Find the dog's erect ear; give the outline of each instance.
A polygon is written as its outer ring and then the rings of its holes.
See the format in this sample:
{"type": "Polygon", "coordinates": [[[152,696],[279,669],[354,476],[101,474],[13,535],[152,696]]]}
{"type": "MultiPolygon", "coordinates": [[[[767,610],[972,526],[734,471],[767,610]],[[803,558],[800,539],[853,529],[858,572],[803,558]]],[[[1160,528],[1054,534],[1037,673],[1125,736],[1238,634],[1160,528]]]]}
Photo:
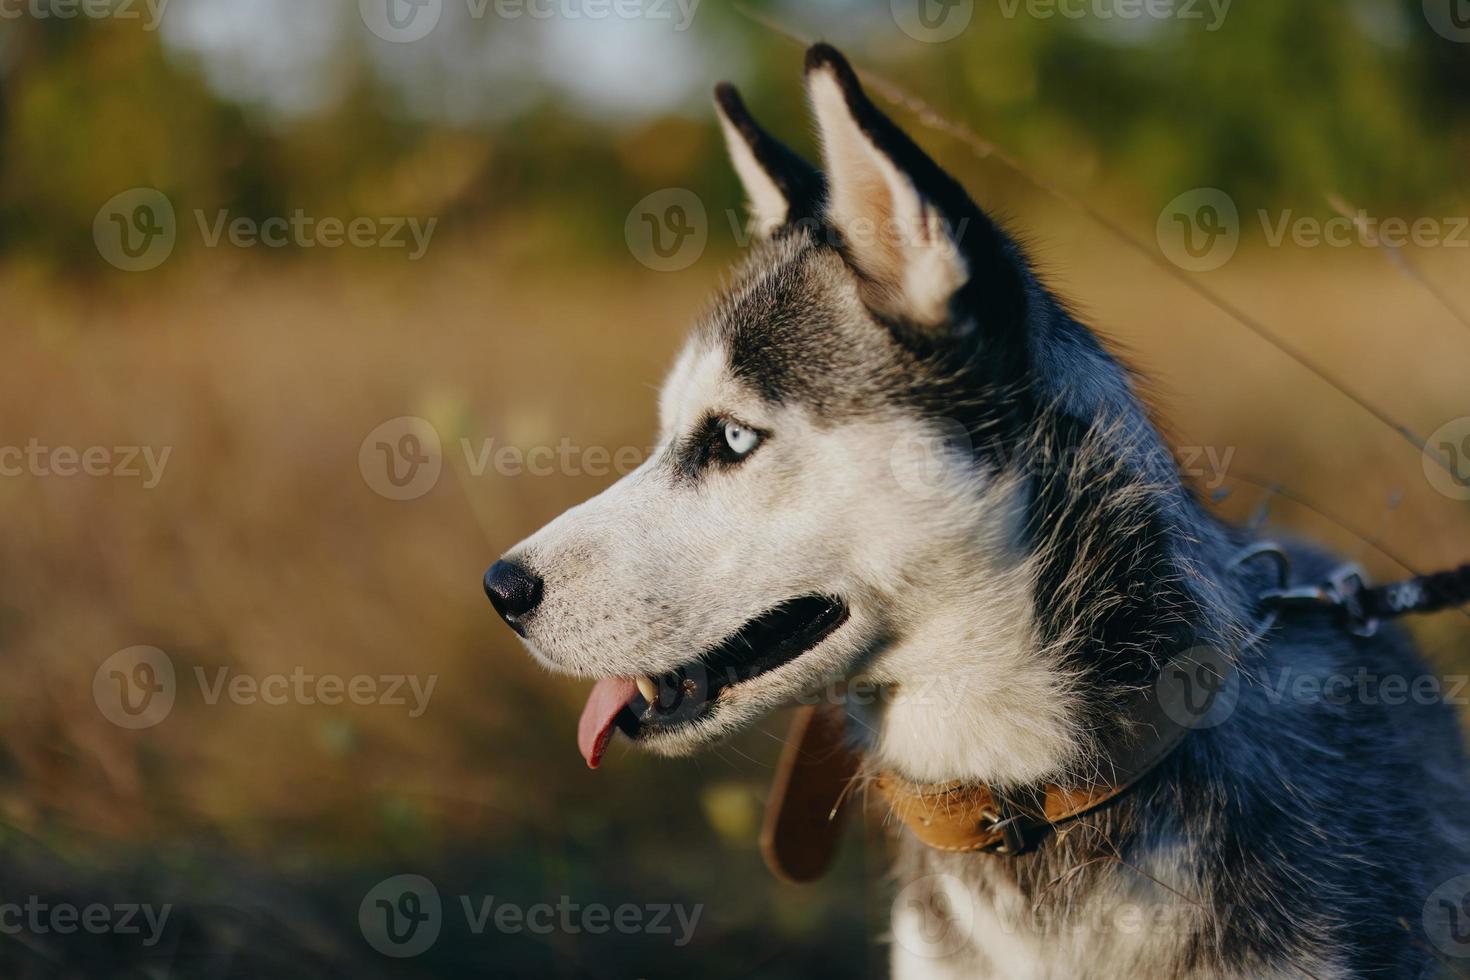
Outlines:
{"type": "Polygon", "coordinates": [[[783,226],[805,220],[815,220],[820,212],[825,189],[822,175],[810,164],[759,126],[749,113],[735,88],[728,83],[721,83],[715,88],[716,105],[730,156],[746,192],[756,232],[765,238],[783,226]]]}
{"type": "Polygon", "coordinates": [[[975,330],[974,310],[1015,323],[1024,304],[1018,252],[958,184],[868,99],[850,65],[837,50],[824,43],[809,48],[806,59],[807,90],[820,133],[828,187],[826,220],[840,235],[845,256],[864,280],[869,305],[881,315],[917,326],[925,332],[948,330],[963,335],[975,330]],[[955,303],[963,291],[970,291],[975,303],[955,303]]]}

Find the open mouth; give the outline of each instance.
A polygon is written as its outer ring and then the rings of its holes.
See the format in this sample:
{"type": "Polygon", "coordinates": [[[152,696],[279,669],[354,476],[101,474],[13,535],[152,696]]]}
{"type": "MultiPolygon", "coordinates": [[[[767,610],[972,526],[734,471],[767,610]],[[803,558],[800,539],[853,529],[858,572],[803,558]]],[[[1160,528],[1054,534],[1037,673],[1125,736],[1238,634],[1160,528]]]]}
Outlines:
{"type": "Polygon", "coordinates": [[[597,768],[615,726],[634,739],[659,731],[669,731],[704,717],[722,690],[756,677],[793,660],[815,647],[845,622],[849,614],[847,605],[835,597],[813,594],[787,600],[763,612],[687,665],[655,677],[605,678],[596,682],[580,720],[578,736],[579,747],[590,768],[597,768]]]}

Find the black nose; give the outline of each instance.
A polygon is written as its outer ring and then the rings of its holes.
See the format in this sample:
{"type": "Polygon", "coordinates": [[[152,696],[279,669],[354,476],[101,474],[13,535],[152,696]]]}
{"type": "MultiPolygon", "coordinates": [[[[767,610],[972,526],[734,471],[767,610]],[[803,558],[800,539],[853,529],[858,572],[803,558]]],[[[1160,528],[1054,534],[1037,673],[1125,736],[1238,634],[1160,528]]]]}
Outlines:
{"type": "Polygon", "coordinates": [[[524,635],[520,620],[534,610],[541,600],[543,591],[543,583],[541,578],[516,562],[499,560],[487,571],[484,578],[484,589],[495,609],[512,628],[524,635]]]}

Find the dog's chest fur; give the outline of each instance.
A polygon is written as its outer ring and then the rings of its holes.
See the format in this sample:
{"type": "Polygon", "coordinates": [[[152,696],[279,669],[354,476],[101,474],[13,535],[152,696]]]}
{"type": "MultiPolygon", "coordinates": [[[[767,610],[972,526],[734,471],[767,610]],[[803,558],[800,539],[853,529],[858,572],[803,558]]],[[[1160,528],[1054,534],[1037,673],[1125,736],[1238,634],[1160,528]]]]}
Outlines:
{"type": "MultiPolygon", "coordinates": [[[[1127,977],[1418,977],[1434,960],[1421,931],[1424,903],[1437,884],[1470,867],[1463,755],[1455,741],[1455,714],[1447,705],[1389,705],[1367,698],[1343,704],[1281,697],[1279,677],[1304,676],[1321,681],[1365,668],[1371,676],[1419,676],[1429,670],[1402,636],[1391,630],[1369,640],[1350,638],[1325,616],[1287,625],[1241,658],[1238,702],[1225,724],[1192,732],[1176,752],[1123,797],[1070,823],[1021,856],[933,850],[900,829],[890,939],[894,977],[1100,978],[1127,977]]],[[[1325,567],[1326,557],[1299,550],[1294,555],[1307,576],[1325,567]]]]}
{"type": "Polygon", "coordinates": [[[1171,932],[1156,928],[1162,920],[1187,929],[1202,916],[1194,908],[1159,889],[1137,889],[1131,894],[1116,881],[1064,904],[1036,898],[1022,889],[1002,857],[942,853],[909,839],[903,842],[891,925],[894,977],[990,977],[1016,979],[1181,975],[1175,967],[1185,958],[1184,944],[1171,932]]]}
{"type": "MultiPolygon", "coordinates": [[[[1191,964],[1190,934],[1208,926],[1208,916],[1199,908],[1157,886],[1128,887],[1121,875],[1105,875],[1106,882],[1057,902],[1019,886],[1011,870],[998,863],[1003,857],[938,853],[913,840],[903,841],[891,928],[893,975],[897,978],[1004,978],[1008,980],[1074,980],[1078,978],[1267,976],[1271,973],[1228,971],[1219,964],[1191,964]]],[[[1172,879],[1190,855],[1181,847],[1161,847],[1147,865],[1172,879]]],[[[1318,969],[1313,976],[1339,975],[1318,969]]]]}

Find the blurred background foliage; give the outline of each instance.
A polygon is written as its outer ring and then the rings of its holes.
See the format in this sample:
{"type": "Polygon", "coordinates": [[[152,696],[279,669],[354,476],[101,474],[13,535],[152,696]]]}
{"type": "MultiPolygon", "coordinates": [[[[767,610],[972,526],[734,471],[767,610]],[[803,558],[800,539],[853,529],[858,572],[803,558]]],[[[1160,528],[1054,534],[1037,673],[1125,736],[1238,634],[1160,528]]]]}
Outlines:
{"type": "MultiPolygon", "coordinates": [[[[762,122],[814,155],[800,83],[800,47],[717,0],[700,2],[686,31],[663,19],[478,17],[450,0],[425,39],[396,45],[366,31],[356,3],[322,0],[170,0],[156,31],[133,19],[0,18],[0,444],[172,446],[163,483],[30,477],[0,478],[0,829],[3,893],[176,903],[179,926],[162,949],[82,936],[0,936],[0,972],[219,975],[807,976],[884,974],[884,841],[872,818],[831,880],[806,889],[771,881],[754,842],[782,718],[702,758],[669,763],[614,746],[605,771],[589,775],[574,752],[573,728],[586,686],[539,672],[483,601],[480,573],[507,546],[611,481],[599,473],[469,473],[457,444],[646,447],[654,427],[652,391],[738,242],[738,193],[708,100],[716,80],[735,80],[762,122]],[[415,961],[388,962],[357,933],[357,903],[377,879],[406,872],[430,875],[445,896],[703,903],[704,923],[687,949],[655,937],[469,935],[461,925],[415,961]],[[112,652],[143,642],[166,650],[181,672],[434,673],[440,683],[423,717],[375,707],[211,705],[186,685],[166,722],[137,733],[112,727],[91,702],[92,675],[112,652]],[[224,208],[233,216],[414,216],[439,222],[422,260],[380,249],[210,248],[194,222],[224,208]],[[429,495],[404,503],[375,496],[358,469],[359,444],[380,422],[406,414],[431,419],[446,445],[444,477],[429,495]],[[178,248],[160,268],[130,275],[103,262],[91,235],[102,202],[135,186],[161,189],[179,212],[178,248]],[[638,264],[623,233],[634,202],[664,187],[690,187],[710,210],[711,247],[691,269],[671,275],[638,264]]],[[[1470,47],[1428,29],[1420,0],[1235,0],[1215,31],[1203,20],[1034,17],[1002,0],[976,0],[969,28],[947,43],[923,43],[898,29],[888,0],[751,3],[801,35],[829,39],[1148,242],[1164,202],[1201,185],[1226,189],[1246,216],[1242,252],[1207,283],[1421,434],[1466,415],[1466,333],[1426,291],[1372,249],[1266,248],[1255,211],[1327,217],[1331,191],[1380,215],[1466,215],[1470,144],[1470,47]]],[[[1207,487],[1224,515],[1318,536],[1385,576],[1466,560],[1470,513],[1429,488],[1416,455],[1392,433],[1080,215],[949,136],[898,110],[894,115],[1030,242],[1049,277],[1157,383],[1150,391],[1177,444],[1233,452],[1228,482],[1207,487]]],[[[1416,626],[1437,666],[1467,670],[1466,617],[1450,612],[1416,626]]],[[[1447,248],[1409,253],[1461,310],[1470,305],[1465,253],[1447,248]]]]}
{"type": "MultiPolygon", "coordinates": [[[[794,49],[732,5],[705,0],[684,32],[667,22],[473,17],[470,6],[450,3],[432,35],[409,45],[393,44],[365,31],[353,4],[174,0],[154,32],[126,20],[11,19],[0,43],[0,249],[51,265],[91,268],[90,217],[110,190],[146,184],[197,207],[226,202],[239,213],[261,218],[297,207],[316,213],[441,213],[450,229],[508,213],[586,232],[572,237],[595,250],[622,248],[616,217],[639,188],[678,180],[721,200],[734,196],[707,104],[712,80],[733,77],[776,130],[809,148],[803,102],[793,82],[794,49]]],[[[1205,2],[1178,2],[1204,19],[1006,16],[1013,4],[980,1],[961,39],[927,44],[896,31],[887,3],[822,3],[752,4],[802,32],[846,45],[869,66],[924,79],[927,100],[1027,159],[1050,162],[1079,191],[1099,182],[1158,203],[1208,178],[1236,197],[1265,206],[1320,197],[1325,187],[1385,209],[1421,209],[1458,192],[1470,144],[1470,48],[1425,29],[1421,0],[1306,0],[1289,4],[1231,2],[1217,30],[1205,2]]]]}

